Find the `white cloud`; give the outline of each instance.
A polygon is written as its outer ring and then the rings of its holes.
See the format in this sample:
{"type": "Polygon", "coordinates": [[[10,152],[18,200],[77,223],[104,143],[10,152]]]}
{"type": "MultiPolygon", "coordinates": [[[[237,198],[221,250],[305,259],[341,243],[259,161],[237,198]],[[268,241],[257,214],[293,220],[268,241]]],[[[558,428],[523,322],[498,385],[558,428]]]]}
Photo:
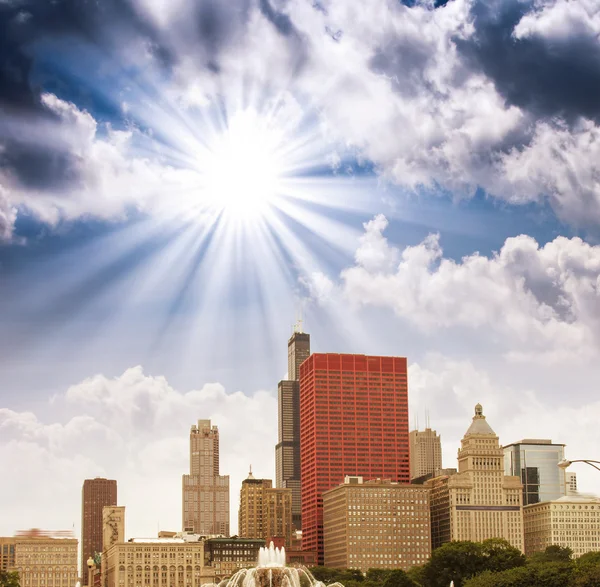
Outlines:
{"type": "Polygon", "coordinates": [[[220,384],[207,384],[200,389],[182,393],[172,388],[164,378],[145,375],[140,367],[134,367],[113,379],[97,375],[69,388],[64,395],[53,397],[51,409],[57,407],[63,417],[58,421],[46,421],[41,410],[39,414],[0,409],[0,461],[11,471],[12,483],[3,489],[3,502],[14,504],[9,510],[4,510],[0,524],[0,532],[4,535],[25,527],[45,527],[51,529],[79,529],[81,489],[84,478],[107,476],[118,480],[119,503],[127,507],[127,536],[156,535],[157,523],[164,529],[181,529],[181,476],[189,470],[188,429],[198,419],[210,419],[219,427],[221,439],[221,474],[230,474],[232,528],[236,527],[239,489],[251,463],[256,475],[273,479],[277,421],[276,400],[270,393],[261,390],[250,397],[241,392],[227,393],[220,384]]]}

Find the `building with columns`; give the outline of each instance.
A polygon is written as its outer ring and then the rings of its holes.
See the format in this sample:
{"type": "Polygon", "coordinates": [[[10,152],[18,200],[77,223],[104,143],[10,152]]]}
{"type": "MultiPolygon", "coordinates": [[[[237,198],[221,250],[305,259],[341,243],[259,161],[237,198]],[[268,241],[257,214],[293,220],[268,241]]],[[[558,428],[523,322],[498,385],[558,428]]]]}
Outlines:
{"type": "Polygon", "coordinates": [[[477,404],[472,422],[461,442],[461,447],[458,452],[458,473],[450,476],[440,476],[426,482],[425,486],[431,490],[432,549],[452,540],[467,540],[479,542],[489,538],[503,538],[522,551],[524,550],[522,491],[523,487],[519,477],[504,475],[504,451],[496,434],[487,422],[481,405],[477,404]]]}

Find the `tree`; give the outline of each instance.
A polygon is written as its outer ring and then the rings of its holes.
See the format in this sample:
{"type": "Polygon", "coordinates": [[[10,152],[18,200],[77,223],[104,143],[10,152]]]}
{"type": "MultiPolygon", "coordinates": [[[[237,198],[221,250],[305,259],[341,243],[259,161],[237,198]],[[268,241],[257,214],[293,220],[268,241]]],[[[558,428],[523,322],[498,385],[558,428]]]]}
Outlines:
{"type": "Polygon", "coordinates": [[[531,557],[531,561],[540,563],[549,562],[567,562],[571,560],[573,552],[569,547],[563,547],[559,545],[550,545],[542,552],[534,553],[531,557]]]}
{"type": "Polygon", "coordinates": [[[0,570],[0,587],[20,587],[20,580],[18,572],[15,571],[13,572],[4,571],[0,570]]]}
{"type": "Polygon", "coordinates": [[[366,578],[367,582],[371,582],[378,585],[383,585],[388,576],[390,575],[391,571],[387,569],[373,568],[367,569],[366,578]]]}
{"type": "Polygon", "coordinates": [[[424,566],[424,582],[427,587],[448,587],[453,580],[455,587],[463,587],[465,580],[485,570],[483,563],[482,544],[466,541],[453,541],[445,544],[433,551],[430,561],[424,566]]]}
{"type": "Polygon", "coordinates": [[[500,538],[490,538],[482,542],[482,554],[485,560],[484,569],[494,572],[498,572],[525,565],[527,560],[524,554],[518,549],[505,540],[500,538]]]}
{"type": "Polygon", "coordinates": [[[383,587],[417,587],[413,580],[412,580],[404,570],[396,569],[391,571],[386,579],[383,584],[383,587]]]}

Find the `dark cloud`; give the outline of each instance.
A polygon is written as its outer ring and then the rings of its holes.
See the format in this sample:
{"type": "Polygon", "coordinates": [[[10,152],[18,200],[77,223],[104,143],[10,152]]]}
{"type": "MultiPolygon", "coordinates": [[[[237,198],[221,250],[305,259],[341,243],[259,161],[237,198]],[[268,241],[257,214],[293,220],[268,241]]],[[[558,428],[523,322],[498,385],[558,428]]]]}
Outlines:
{"type": "Polygon", "coordinates": [[[472,11],[475,29],[473,37],[467,40],[457,39],[456,43],[460,51],[474,69],[483,71],[495,84],[498,91],[509,103],[529,111],[539,117],[564,117],[568,122],[580,116],[600,120],[600,43],[596,37],[582,35],[578,30],[564,39],[551,41],[540,36],[517,39],[513,33],[521,18],[534,9],[533,3],[520,0],[480,0],[474,4],[472,11]]]}

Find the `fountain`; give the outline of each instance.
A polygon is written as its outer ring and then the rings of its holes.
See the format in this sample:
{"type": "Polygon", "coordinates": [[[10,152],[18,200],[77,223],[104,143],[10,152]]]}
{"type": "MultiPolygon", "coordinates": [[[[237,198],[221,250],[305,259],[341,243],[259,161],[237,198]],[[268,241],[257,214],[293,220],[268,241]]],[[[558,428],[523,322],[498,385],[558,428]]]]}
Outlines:
{"type": "MultiPolygon", "coordinates": [[[[247,569],[241,569],[229,578],[220,582],[217,587],[325,587],[324,583],[316,580],[304,566],[290,567],[285,565],[286,557],[284,547],[276,548],[271,541],[269,547],[260,548],[256,567],[247,569]]],[[[342,583],[334,583],[326,587],[343,587],[342,583]]]]}

